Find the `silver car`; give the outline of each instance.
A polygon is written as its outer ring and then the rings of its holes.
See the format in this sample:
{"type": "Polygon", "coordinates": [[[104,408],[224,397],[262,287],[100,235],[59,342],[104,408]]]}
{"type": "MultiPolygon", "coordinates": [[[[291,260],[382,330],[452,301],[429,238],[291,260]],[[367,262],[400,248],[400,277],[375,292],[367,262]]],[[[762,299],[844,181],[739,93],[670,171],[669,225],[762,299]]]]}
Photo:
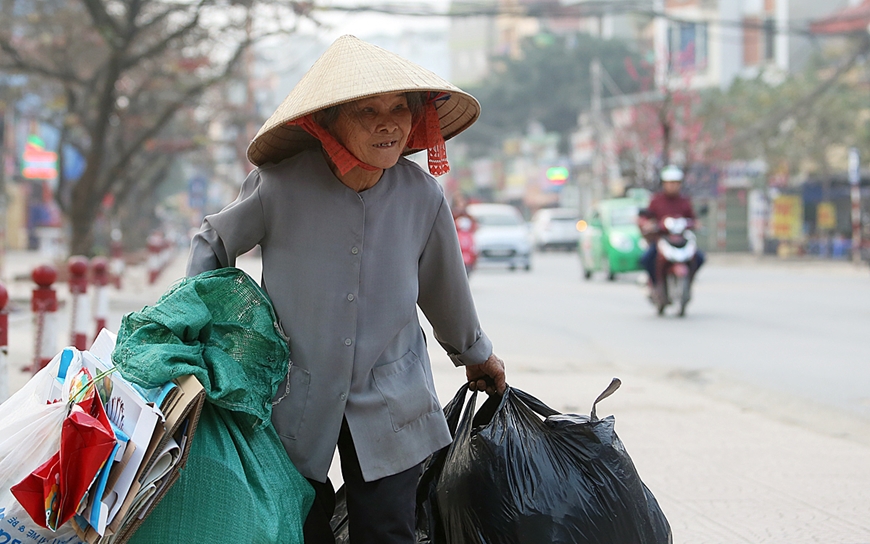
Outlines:
{"type": "Polygon", "coordinates": [[[478,264],[489,263],[497,263],[506,264],[511,271],[521,267],[526,270],[531,270],[531,234],[528,226],[519,210],[513,206],[504,204],[484,203],[468,204],[466,211],[477,221],[477,229],[475,233],[475,242],[478,252],[478,264]]]}
{"type": "Polygon", "coordinates": [[[555,248],[570,250],[576,250],[579,238],[579,232],[577,228],[577,223],[580,219],[578,210],[570,208],[543,208],[534,213],[531,220],[532,230],[535,247],[540,250],[555,248]]]}

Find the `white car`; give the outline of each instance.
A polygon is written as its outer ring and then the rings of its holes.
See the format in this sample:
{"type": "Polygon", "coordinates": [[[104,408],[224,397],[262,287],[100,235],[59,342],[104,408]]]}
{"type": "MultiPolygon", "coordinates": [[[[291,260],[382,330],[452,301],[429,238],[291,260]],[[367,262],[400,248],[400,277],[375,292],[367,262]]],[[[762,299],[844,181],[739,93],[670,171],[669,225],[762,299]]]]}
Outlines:
{"type": "Polygon", "coordinates": [[[580,219],[578,210],[570,208],[545,208],[537,211],[532,217],[531,223],[534,243],[536,248],[540,250],[546,250],[552,248],[557,248],[569,250],[576,250],[579,238],[579,232],[577,228],[577,223],[580,219]]]}
{"type": "Polygon", "coordinates": [[[504,204],[484,203],[468,204],[466,211],[476,220],[475,242],[478,252],[478,264],[488,263],[499,263],[506,264],[511,271],[521,267],[526,270],[531,270],[531,237],[529,228],[519,210],[513,206],[504,204]]]}

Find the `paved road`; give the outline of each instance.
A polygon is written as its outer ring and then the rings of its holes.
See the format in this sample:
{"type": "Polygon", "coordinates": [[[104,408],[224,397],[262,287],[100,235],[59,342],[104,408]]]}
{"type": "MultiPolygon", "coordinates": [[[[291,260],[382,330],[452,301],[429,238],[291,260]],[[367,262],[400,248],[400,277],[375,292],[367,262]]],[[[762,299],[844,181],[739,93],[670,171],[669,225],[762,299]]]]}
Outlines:
{"type": "Polygon", "coordinates": [[[511,363],[531,366],[541,370],[584,364],[621,364],[665,373],[674,372],[697,381],[732,380],[764,390],[765,394],[785,393],[870,419],[870,270],[845,263],[785,263],[713,255],[699,276],[686,318],[656,316],[634,274],[611,283],[598,276],[587,282],[580,279],[579,263],[574,254],[537,254],[533,271],[528,274],[492,269],[476,271],[471,279],[482,322],[500,352],[510,353],[518,359],[511,363]]]}

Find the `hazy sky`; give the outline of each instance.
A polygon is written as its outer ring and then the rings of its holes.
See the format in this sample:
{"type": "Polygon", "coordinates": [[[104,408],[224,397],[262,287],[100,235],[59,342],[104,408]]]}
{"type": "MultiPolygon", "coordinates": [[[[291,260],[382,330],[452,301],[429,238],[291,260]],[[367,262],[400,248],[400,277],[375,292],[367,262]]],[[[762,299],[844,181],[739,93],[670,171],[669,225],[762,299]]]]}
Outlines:
{"type": "MultiPolygon", "coordinates": [[[[320,34],[330,41],[344,34],[351,34],[361,37],[380,34],[400,34],[407,31],[446,30],[449,24],[447,17],[423,17],[391,15],[369,12],[324,11],[317,14],[318,19],[329,25],[330,29],[321,29],[320,34]]],[[[332,0],[317,5],[321,6],[358,6],[363,5],[394,6],[398,9],[404,9],[422,11],[446,11],[450,0],[398,0],[361,2],[357,0],[332,0]]]]}
{"type": "MultiPolygon", "coordinates": [[[[326,11],[316,13],[317,20],[330,27],[317,27],[309,23],[302,24],[299,32],[288,39],[278,38],[270,40],[259,48],[261,78],[270,80],[269,85],[261,92],[259,100],[263,108],[270,111],[280,103],[311,65],[334,40],[344,34],[350,34],[398,54],[449,80],[450,76],[450,65],[446,39],[442,42],[433,40],[431,36],[416,38],[421,33],[441,32],[445,34],[449,28],[449,19],[445,17],[425,17],[403,16],[366,12],[326,11]]],[[[404,9],[411,9],[419,5],[421,9],[446,11],[449,0],[431,0],[427,3],[416,0],[394,0],[389,3],[404,9]]],[[[328,0],[330,5],[360,5],[347,0],[328,0]]]]}

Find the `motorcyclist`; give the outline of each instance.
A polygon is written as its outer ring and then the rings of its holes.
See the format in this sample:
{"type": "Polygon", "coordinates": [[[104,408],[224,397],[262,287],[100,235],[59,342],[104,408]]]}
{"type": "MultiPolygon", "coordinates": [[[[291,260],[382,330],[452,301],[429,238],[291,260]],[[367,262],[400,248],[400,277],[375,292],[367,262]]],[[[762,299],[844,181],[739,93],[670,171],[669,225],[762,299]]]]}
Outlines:
{"type": "MultiPolygon", "coordinates": [[[[682,184],[684,177],[683,170],[674,165],[667,165],[661,170],[659,175],[662,186],[662,191],[654,195],[648,207],[640,211],[638,221],[642,233],[649,244],[648,248],[640,259],[640,263],[648,273],[649,285],[651,292],[660,279],[657,269],[657,240],[664,229],[663,222],[666,217],[685,218],[689,220],[688,228],[695,228],[697,220],[690,200],[680,194],[682,184]]],[[[689,266],[691,279],[706,259],[699,249],[689,266]]]]}

